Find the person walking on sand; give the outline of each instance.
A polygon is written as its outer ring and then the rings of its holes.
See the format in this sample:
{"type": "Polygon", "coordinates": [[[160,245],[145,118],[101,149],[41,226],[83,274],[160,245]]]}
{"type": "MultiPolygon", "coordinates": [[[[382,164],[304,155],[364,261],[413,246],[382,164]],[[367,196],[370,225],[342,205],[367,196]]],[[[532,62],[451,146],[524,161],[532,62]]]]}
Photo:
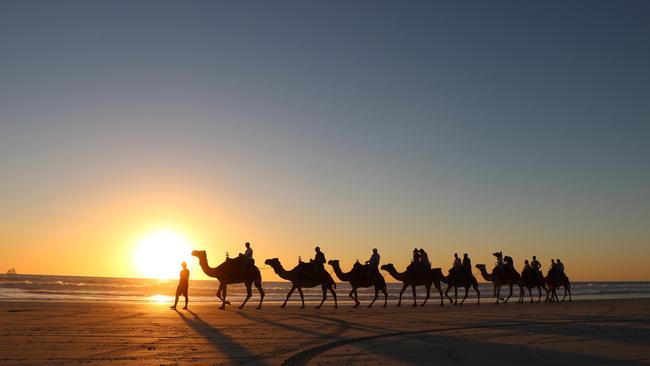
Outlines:
{"type": "Polygon", "coordinates": [[[186,262],[181,262],[182,269],[180,272],[180,277],[175,296],[175,300],[174,305],[169,308],[175,310],[180,296],[183,295],[185,300],[185,306],[182,308],[187,311],[188,307],[188,295],[189,279],[190,271],[186,268],[187,266],[186,262]]]}

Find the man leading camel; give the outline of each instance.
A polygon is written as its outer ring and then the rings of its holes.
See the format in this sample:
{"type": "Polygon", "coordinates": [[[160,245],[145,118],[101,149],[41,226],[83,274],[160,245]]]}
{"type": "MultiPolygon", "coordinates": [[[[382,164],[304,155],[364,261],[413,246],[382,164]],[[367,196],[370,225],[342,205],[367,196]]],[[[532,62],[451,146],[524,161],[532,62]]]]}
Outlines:
{"type": "Polygon", "coordinates": [[[186,268],[187,266],[186,262],[181,262],[182,269],[180,272],[180,277],[175,296],[175,300],[174,305],[169,308],[175,310],[180,296],[183,295],[185,300],[185,306],[182,308],[187,311],[188,307],[188,295],[189,279],[190,271],[186,268]]]}

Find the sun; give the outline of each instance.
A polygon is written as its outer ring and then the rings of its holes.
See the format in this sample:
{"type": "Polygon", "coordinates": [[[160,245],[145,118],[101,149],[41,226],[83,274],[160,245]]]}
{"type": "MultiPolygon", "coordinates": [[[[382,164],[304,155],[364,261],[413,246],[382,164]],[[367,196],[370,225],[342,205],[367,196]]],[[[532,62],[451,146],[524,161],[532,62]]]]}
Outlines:
{"type": "Polygon", "coordinates": [[[191,246],[188,240],[179,233],[167,230],[162,230],[150,233],[146,235],[138,242],[134,255],[134,260],[140,275],[148,278],[169,279],[178,277],[181,262],[191,263],[191,246]]]}

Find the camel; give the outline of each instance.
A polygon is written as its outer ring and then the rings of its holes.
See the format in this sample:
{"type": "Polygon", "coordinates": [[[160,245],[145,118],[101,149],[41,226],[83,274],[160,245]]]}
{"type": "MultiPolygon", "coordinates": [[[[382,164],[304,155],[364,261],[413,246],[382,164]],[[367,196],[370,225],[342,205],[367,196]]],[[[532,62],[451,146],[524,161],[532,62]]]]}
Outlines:
{"type": "Polygon", "coordinates": [[[514,275],[509,276],[501,273],[497,267],[494,268],[491,273],[487,272],[485,264],[477,264],[475,268],[478,268],[481,273],[482,277],[487,281],[493,283],[494,287],[494,295],[496,298],[495,304],[499,304],[499,301],[504,301],[502,302],[507,303],[511,297],[513,293],[513,285],[519,285],[520,280],[520,276],[518,272],[513,268],[512,269],[514,275]],[[508,298],[504,299],[500,297],[500,287],[506,284],[509,288],[509,293],[508,298]]]}
{"type": "Polygon", "coordinates": [[[553,268],[548,271],[545,281],[548,286],[550,293],[550,302],[554,301],[558,302],[560,301],[557,295],[556,291],[558,287],[564,287],[564,295],[561,301],[565,301],[568,292],[569,297],[569,301],[572,301],[569,278],[563,273],[559,269],[553,268]]]}
{"type": "Polygon", "coordinates": [[[440,306],[444,305],[441,287],[440,286],[440,278],[433,275],[433,272],[429,271],[426,275],[422,276],[407,270],[401,273],[397,271],[393,265],[389,263],[382,266],[381,269],[386,271],[395,279],[402,282],[403,286],[399,294],[399,298],[397,306],[401,306],[402,297],[404,292],[409,286],[412,288],[413,296],[413,307],[417,306],[416,291],[416,286],[424,285],[426,290],[426,297],[420,306],[424,306],[429,298],[431,286],[433,283],[440,295],[440,299],[441,301],[440,306]]]}
{"type": "Polygon", "coordinates": [[[261,308],[265,293],[262,288],[261,274],[258,268],[253,264],[248,265],[246,269],[242,270],[244,258],[243,255],[233,259],[227,258],[225,262],[218,266],[213,268],[208,265],[206,251],[198,251],[194,250],[191,254],[199,259],[199,263],[204,273],[210,277],[216,278],[220,281],[217,297],[223,302],[219,309],[225,309],[225,304],[230,304],[226,299],[228,284],[244,283],[247,291],[247,295],[243,302],[238,309],[242,309],[252,295],[252,284],[254,284],[260,294],[260,301],[257,309],[261,308]]]}
{"type": "Polygon", "coordinates": [[[445,293],[451,304],[462,306],[468,295],[469,287],[473,287],[477,294],[477,305],[480,305],[480,292],[478,288],[478,282],[474,276],[470,271],[464,272],[450,270],[448,276],[444,276],[440,268],[436,268],[432,270],[434,276],[439,277],[441,281],[449,284],[445,293]],[[459,304],[457,300],[457,293],[458,287],[463,287],[465,290],[465,295],[459,304]],[[453,286],[455,297],[453,301],[448,294],[453,286]]]}
{"type": "Polygon", "coordinates": [[[331,260],[327,263],[332,266],[335,273],[340,280],[343,281],[349,282],[352,288],[349,295],[355,302],[355,308],[360,305],[358,298],[357,289],[374,286],[375,290],[375,295],[372,301],[367,307],[371,308],[375,301],[377,300],[379,291],[383,292],[385,299],[383,307],[387,307],[387,298],[386,283],[384,277],[379,273],[369,273],[367,268],[359,263],[358,261],[354,263],[352,270],[346,273],[341,270],[339,260],[331,260]]]}
{"type": "Polygon", "coordinates": [[[477,264],[476,267],[480,270],[483,277],[486,281],[494,283],[494,295],[496,299],[496,304],[499,304],[500,300],[505,302],[506,304],[511,297],[513,292],[513,285],[517,284],[518,285],[520,281],[520,275],[514,267],[513,259],[509,256],[503,257],[502,252],[496,252],[492,254],[497,258],[497,264],[493,269],[491,273],[488,273],[484,264],[477,264]],[[502,285],[507,285],[509,288],[509,295],[505,300],[500,297],[500,290],[502,285]],[[499,264],[504,262],[507,264],[500,268],[499,264]],[[509,265],[510,271],[506,270],[506,265],[509,265]]]}
{"type": "Polygon", "coordinates": [[[301,308],[305,309],[304,296],[302,290],[303,287],[309,288],[321,285],[322,290],[322,300],[316,309],[320,309],[327,297],[327,289],[331,292],[334,298],[335,303],[334,308],[338,308],[337,299],[335,291],[336,285],[329,273],[324,270],[318,272],[313,264],[300,261],[296,267],[289,271],[284,269],[278,258],[272,258],[265,261],[266,264],[272,267],[276,274],[282,278],[291,282],[292,286],[288,293],[284,303],[280,306],[283,308],[286,306],[287,302],[296,289],[300,296],[302,304],[301,308]]]}
{"type": "Polygon", "coordinates": [[[541,272],[535,273],[532,268],[529,267],[522,270],[521,277],[519,284],[520,288],[520,294],[519,298],[518,303],[523,303],[525,295],[525,289],[527,288],[529,292],[530,298],[530,303],[534,303],[533,298],[532,292],[532,288],[537,288],[539,296],[537,302],[540,303],[542,294],[541,291],[542,287],[546,293],[546,302],[548,299],[548,290],[546,286],[544,277],[541,272]]]}

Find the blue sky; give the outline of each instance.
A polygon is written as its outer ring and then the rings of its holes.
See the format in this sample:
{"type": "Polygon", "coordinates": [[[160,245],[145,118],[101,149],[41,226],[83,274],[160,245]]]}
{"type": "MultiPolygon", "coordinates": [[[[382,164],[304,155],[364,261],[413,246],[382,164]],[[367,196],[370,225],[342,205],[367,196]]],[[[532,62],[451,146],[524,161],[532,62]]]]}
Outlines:
{"type": "MultiPolygon", "coordinates": [[[[205,196],[205,201],[227,203],[232,211],[256,212],[244,222],[221,227],[233,241],[245,237],[247,224],[272,247],[287,245],[287,253],[313,241],[330,241],[333,253],[353,246],[361,257],[371,246],[382,246],[397,263],[402,239],[413,246],[434,245],[442,250],[443,264],[456,246],[485,257],[497,246],[525,255],[540,247],[553,254],[569,248],[566,257],[579,262],[581,253],[595,250],[597,263],[626,263],[625,255],[645,255],[650,241],[650,109],[650,5],[644,1],[455,2],[172,2],[5,1],[0,4],[0,214],[1,249],[15,252],[16,222],[26,227],[59,220],[62,206],[78,203],[89,217],[99,216],[105,204],[96,197],[124,197],[131,184],[156,190],[166,197],[205,196]],[[302,231],[291,238],[275,233],[298,225],[302,231]],[[170,182],[190,182],[187,189],[166,186],[170,182]]],[[[648,270],[635,260],[629,277],[650,279],[648,270]]],[[[81,244],[63,234],[56,242],[72,250],[81,244]]]]}

